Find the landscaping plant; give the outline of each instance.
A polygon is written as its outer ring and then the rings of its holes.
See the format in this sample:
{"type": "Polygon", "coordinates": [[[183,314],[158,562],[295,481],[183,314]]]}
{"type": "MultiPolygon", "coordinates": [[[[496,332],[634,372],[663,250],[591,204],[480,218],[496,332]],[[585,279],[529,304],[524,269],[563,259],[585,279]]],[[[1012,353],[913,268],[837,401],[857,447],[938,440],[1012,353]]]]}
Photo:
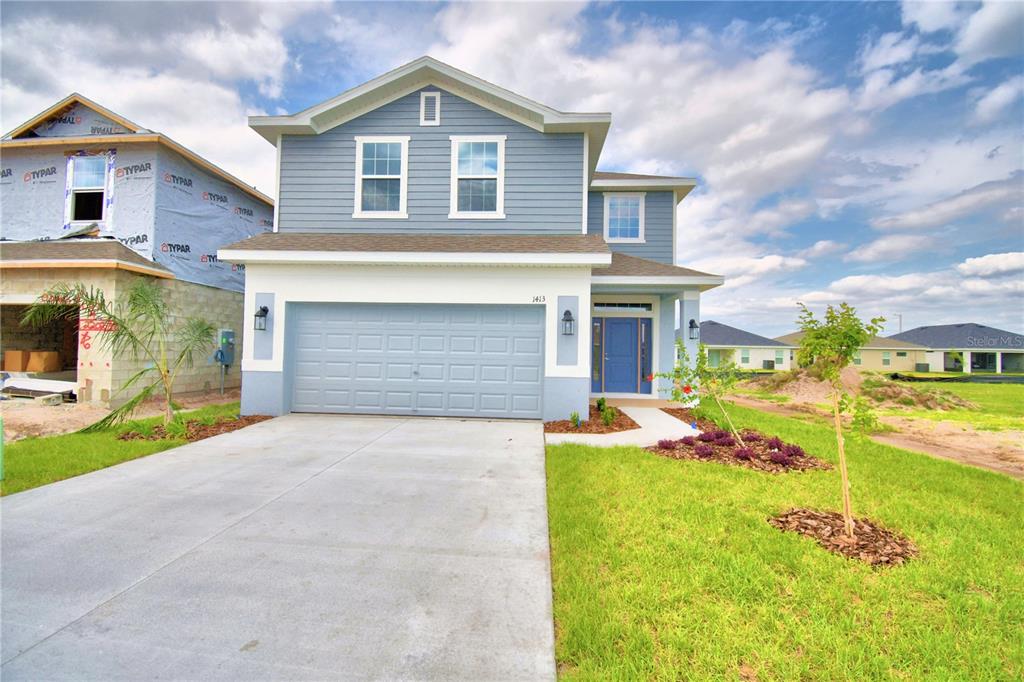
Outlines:
{"type": "Polygon", "coordinates": [[[711,397],[718,406],[724,416],[732,435],[741,446],[745,445],[740,434],[733,424],[722,402],[723,398],[729,394],[735,386],[739,378],[738,370],[735,364],[723,356],[717,366],[711,366],[706,348],[702,343],[699,347],[696,360],[692,367],[682,339],[676,339],[677,361],[671,373],[660,373],[656,376],[671,380],[670,400],[688,405],[692,400],[694,394],[702,393],[711,397]]]}
{"type": "Polygon", "coordinates": [[[841,418],[841,402],[845,393],[841,380],[841,371],[852,363],[855,354],[874,336],[880,332],[884,318],[873,318],[866,324],[857,316],[854,308],[843,302],[838,307],[828,306],[822,320],[818,319],[805,305],[800,304],[799,326],[803,333],[798,354],[800,365],[814,368],[815,372],[830,384],[834,428],[838,451],[842,490],[843,513],[845,534],[852,538],[854,534],[853,516],[841,418]]]}
{"type": "Polygon", "coordinates": [[[98,333],[100,344],[116,358],[126,357],[146,362],[145,366],[126,380],[119,390],[124,391],[150,380],[135,396],[101,420],[82,431],[92,431],[104,429],[127,420],[142,403],[156,392],[162,391],[165,405],[163,425],[168,426],[174,420],[173,385],[181,370],[192,367],[195,353],[212,349],[216,331],[211,323],[198,317],[191,317],[178,324],[173,322],[160,286],[147,280],[140,280],[131,285],[120,300],[108,301],[102,290],[80,284],[58,283],[40,295],[36,302],[28,307],[22,318],[22,325],[40,326],[59,319],[88,318],[105,331],[98,333]]]}
{"type": "Polygon", "coordinates": [[[575,428],[580,428],[581,424],[581,417],[577,411],[573,411],[570,415],[570,420],[575,428]]]}

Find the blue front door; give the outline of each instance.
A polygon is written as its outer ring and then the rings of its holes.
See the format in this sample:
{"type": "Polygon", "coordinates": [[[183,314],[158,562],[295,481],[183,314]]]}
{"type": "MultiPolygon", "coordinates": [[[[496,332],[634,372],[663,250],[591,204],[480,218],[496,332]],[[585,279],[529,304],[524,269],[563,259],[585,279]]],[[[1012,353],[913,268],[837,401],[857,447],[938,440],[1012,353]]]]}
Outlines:
{"type": "Polygon", "coordinates": [[[639,366],[638,359],[638,318],[617,318],[609,317],[604,320],[605,329],[604,358],[604,391],[611,393],[638,393],[639,366]]]}

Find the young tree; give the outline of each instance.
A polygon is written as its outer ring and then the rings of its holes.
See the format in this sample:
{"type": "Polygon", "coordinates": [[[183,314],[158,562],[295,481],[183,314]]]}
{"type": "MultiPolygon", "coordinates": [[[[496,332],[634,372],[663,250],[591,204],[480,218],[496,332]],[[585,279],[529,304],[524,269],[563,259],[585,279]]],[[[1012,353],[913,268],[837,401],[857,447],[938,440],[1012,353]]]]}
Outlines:
{"type": "Polygon", "coordinates": [[[101,346],[109,350],[115,358],[129,357],[134,360],[145,360],[146,364],[123,384],[119,390],[125,391],[148,378],[153,379],[123,405],[85,430],[99,430],[121,422],[129,418],[141,403],[158,390],[162,390],[165,403],[164,425],[174,420],[173,385],[181,369],[193,367],[193,354],[212,348],[215,332],[211,322],[195,317],[189,318],[179,325],[172,327],[162,288],[151,281],[140,279],[129,287],[124,297],[115,302],[107,300],[102,290],[78,284],[58,283],[43,293],[23,314],[22,325],[39,326],[58,319],[90,318],[104,331],[99,332],[101,346]]]}
{"type": "Polygon", "coordinates": [[[711,397],[718,406],[726,420],[730,431],[742,447],[746,445],[724,407],[722,399],[730,393],[739,379],[738,369],[728,356],[722,357],[715,367],[708,361],[708,351],[702,343],[699,347],[696,361],[692,366],[682,339],[676,339],[677,361],[671,373],[661,373],[656,376],[671,380],[670,399],[676,402],[688,402],[694,393],[702,393],[711,397]]]}
{"type": "Polygon", "coordinates": [[[799,324],[803,334],[798,352],[800,365],[814,368],[819,376],[830,384],[835,431],[839,455],[839,466],[842,484],[843,515],[846,535],[852,538],[854,533],[852,510],[841,418],[841,407],[845,394],[841,380],[841,371],[852,362],[856,352],[880,331],[885,318],[874,318],[866,324],[858,318],[854,308],[843,302],[838,307],[828,306],[821,321],[802,303],[799,324]]]}

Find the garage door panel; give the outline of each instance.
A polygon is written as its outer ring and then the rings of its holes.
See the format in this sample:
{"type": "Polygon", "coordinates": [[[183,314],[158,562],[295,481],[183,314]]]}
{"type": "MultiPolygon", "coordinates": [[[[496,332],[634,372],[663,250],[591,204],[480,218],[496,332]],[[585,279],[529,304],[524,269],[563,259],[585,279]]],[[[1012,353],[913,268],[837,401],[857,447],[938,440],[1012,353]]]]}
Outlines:
{"type": "Polygon", "coordinates": [[[295,325],[293,357],[293,411],[314,411],[536,418],[540,417],[543,356],[543,309],[539,307],[496,306],[325,304],[298,304],[290,322],[295,325]]]}

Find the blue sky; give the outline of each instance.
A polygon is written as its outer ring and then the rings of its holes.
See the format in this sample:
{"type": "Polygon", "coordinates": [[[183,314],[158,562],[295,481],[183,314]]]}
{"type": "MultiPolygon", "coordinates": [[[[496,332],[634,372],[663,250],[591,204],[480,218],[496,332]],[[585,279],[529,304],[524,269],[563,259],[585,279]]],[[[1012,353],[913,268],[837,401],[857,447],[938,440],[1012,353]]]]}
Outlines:
{"type": "Polygon", "coordinates": [[[600,164],[605,169],[694,175],[701,184],[679,207],[679,264],[725,274],[729,283],[704,297],[704,316],[772,336],[792,329],[797,300],[816,307],[846,299],[866,315],[903,316],[904,327],[971,320],[1020,331],[1024,318],[1024,3],[534,3],[528,4],[370,3],[185,4],[123,3],[109,4],[5,3],[2,20],[2,127],[7,130],[75,89],[147,127],[166,133],[266,191],[273,192],[273,148],[245,126],[246,114],[295,112],[426,53],[559,109],[612,111],[614,124],[600,164]]]}

